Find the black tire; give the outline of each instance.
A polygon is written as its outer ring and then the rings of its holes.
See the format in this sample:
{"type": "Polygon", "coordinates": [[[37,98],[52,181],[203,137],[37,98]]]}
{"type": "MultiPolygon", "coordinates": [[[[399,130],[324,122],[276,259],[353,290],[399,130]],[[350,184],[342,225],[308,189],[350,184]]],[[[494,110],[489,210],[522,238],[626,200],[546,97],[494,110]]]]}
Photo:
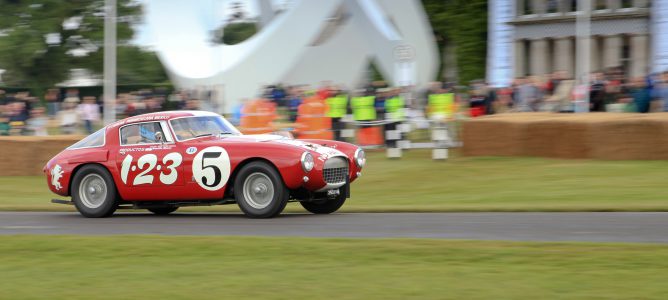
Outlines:
{"type": "Polygon", "coordinates": [[[310,212],[314,214],[330,214],[337,211],[346,201],[346,196],[342,187],[338,190],[340,191],[339,195],[335,198],[331,199],[316,201],[304,201],[300,202],[303,208],[310,212]]]}
{"type": "Polygon", "coordinates": [[[71,193],[73,201],[79,213],[85,217],[92,218],[102,218],[111,216],[117,208],[119,199],[115,185],[111,175],[107,169],[99,165],[92,164],[84,166],[75,173],[73,180],[71,193]]]}
{"type": "Polygon", "coordinates": [[[289,196],[289,190],[286,188],[280,175],[274,167],[265,162],[258,161],[249,163],[242,168],[237,175],[234,181],[234,195],[237,203],[244,214],[250,218],[271,218],[281,213],[287,204],[289,196]]]}
{"type": "Polygon", "coordinates": [[[177,210],[179,208],[175,206],[167,206],[165,207],[160,207],[148,208],[147,210],[157,215],[167,215],[177,210]]]}

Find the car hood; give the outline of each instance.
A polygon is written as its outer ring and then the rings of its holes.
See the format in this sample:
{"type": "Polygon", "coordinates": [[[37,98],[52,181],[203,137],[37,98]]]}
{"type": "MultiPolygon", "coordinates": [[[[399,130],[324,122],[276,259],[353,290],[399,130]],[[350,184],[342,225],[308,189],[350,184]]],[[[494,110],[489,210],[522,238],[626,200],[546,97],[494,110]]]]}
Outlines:
{"type": "Polygon", "coordinates": [[[274,143],[292,146],[295,147],[314,152],[320,155],[319,157],[321,160],[325,160],[330,157],[339,156],[346,156],[344,153],[336,149],[322,145],[290,138],[278,135],[268,134],[262,134],[260,135],[243,135],[226,138],[228,141],[232,140],[232,141],[236,140],[246,142],[274,143]]]}

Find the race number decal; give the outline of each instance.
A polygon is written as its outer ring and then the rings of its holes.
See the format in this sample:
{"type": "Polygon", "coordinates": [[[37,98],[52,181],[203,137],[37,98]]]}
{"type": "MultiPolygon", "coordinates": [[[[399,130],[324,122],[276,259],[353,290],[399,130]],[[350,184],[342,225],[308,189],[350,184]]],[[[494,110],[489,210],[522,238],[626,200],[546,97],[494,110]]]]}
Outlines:
{"type": "Polygon", "coordinates": [[[164,184],[168,185],[173,184],[177,180],[178,174],[176,168],[179,167],[182,161],[182,156],[178,153],[174,152],[166,155],[162,160],[166,170],[160,173],[160,181],[164,184]]]}
{"type": "Polygon", "coordinates": [[[137,166],[139,170],[144,170],[140,174],[135,177],[133,181],[133,185],[149,184],[153,183],[154,177],[153,175],[146,175],[155,167],[157,163],[157,156],[154,154],[147,154],[140,157],[137,162],[137,166]]]}
{"type": "Polygon", "coordinates": [[[213,146],[204,149],[195,156],[192,163],[192,172],[196,182],[205,190],[214,191],[221,189],[227,182],[229,178],[231,168],[229,154],[222,148],[217,146],[213,146]]]}
{"type": "Polygon", "coordinates": [[[152,184],[155,180],[155,176],[149,174],[154,168],[160,171],[159,178],[160,182],[166,185],[174,184],[178,177],[178,172],[176,168],[180,166],[182,162],[182,156],[177,151],[166,155],[162,160],[162,164],[158,165],[158,157],[154,154],[147,154],[138,158],[136,164],[133,163],[134,156],[128,154],[123,161],[121,167],[121,178],[124,184],[128,184],[128,176],[131,171],[139,170],[141,172],[132,179],[132,185],[152,184]]]}

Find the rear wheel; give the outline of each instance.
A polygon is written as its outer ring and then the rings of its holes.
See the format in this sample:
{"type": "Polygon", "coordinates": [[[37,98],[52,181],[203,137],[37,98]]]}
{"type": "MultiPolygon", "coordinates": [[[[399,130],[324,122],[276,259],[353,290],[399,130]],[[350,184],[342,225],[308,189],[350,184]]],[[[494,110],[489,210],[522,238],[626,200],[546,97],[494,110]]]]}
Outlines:
{"type": "Polygon", "coordinates": [[[254,218],[271,218],[281,213],[288,202],[289,192],[285,186],[280,175],[272,166],[265,162],[251,162],[240,170],[235,180],[234,187],[234,193],[237,204],[247,217],[254,218]]]}
{"type": "Polygon", "coordinates": [[[308,211],[315,214],[329,214],[335,212],[344,204],[346,200],[346,195],[341,187],[339,190],[340,193],[335,198],[322,200],[312,201],[303,201],[299,203],[308,211]]]}
{"type": "Polygon", "coordinates": [[[173,206],[170,206],[166,207],[162,207],[148,208],[147,210],[157,215],[167,215],[177,210],[179,208],[174,206],[173,206]]]}
{"type": "Polygon", "coordinates": [[[82,216],[93,218],[110,217],[115,211],[118,205],[118,200],[116,188],[113,180],[109,172],[103,167],[99,165],[86,165],[77,171],[73,179],[72,188],[72,196],[75,206],[82,216]]]}

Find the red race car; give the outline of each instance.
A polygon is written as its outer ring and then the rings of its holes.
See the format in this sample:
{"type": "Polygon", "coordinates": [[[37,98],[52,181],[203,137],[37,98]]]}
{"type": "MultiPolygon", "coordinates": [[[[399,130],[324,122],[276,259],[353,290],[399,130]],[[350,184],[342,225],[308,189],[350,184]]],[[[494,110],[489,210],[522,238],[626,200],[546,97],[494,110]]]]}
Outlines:
{"type": "Polygon", "coordinates": [[[62,196],[71,196],[72,201],[53,199],[54,203],[74,204],[84,217],[109,217],[119,208],[146,209],[156,214],[169,214],[181,206],[211,205],[236,203],[247,216],[255,218],[270,218],[280,213],[289,201],[299,201],[306,210],[318,214],[332,213],[339,209],[350,195],[350,183],[359,177],[366,161],[363,149],[349,143],[326,140],[297,140],[278,135],[243,135],[221,115],[200,111],[174,111],[148,114],[127,118],[108,125],[64,150],[49,161],[43,169],[51,191],[62,196]]]}

